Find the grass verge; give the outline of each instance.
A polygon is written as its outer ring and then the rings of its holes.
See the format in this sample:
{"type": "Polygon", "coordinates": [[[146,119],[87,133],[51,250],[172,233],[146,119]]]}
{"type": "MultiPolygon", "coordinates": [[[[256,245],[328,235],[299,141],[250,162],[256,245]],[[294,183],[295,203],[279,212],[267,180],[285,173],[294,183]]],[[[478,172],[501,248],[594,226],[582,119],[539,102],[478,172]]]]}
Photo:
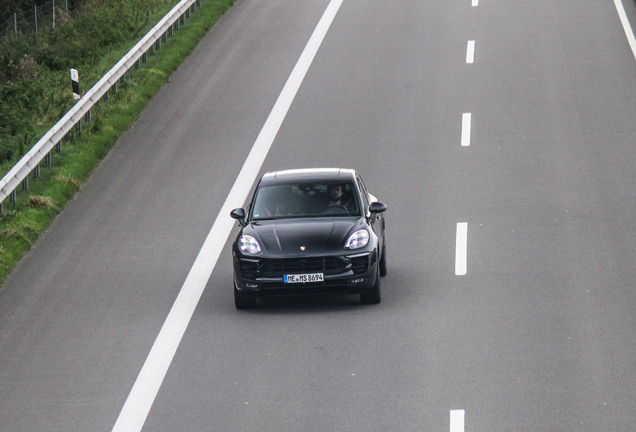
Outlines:
{"type": "MultiPolygon", "coordinates": [[[[92,123],[84,124],[82,133],[63,143],[61,154],[53,154],[51,167],[41,169],[40,179],[36,180],[30,175],[28,191],[17,190],[16,204],[10,204],[6,199],[4,215],[0,219],[0,284],[4,283],[5,279],[25,254],[47,229],[58,214],[80,189],[82,184],[105,156],[123,133],[128,129],[165,82],[198,44],[205,35],[235,0],[204,0],[201,5],[168,41],[134,72],[132,77],[105,101],[93,108],[92,123]]],[[[119,61],[120,56],[111,63],[119,61]]],[[[1,170],[7,172],[7,166],[1,170]]]]}

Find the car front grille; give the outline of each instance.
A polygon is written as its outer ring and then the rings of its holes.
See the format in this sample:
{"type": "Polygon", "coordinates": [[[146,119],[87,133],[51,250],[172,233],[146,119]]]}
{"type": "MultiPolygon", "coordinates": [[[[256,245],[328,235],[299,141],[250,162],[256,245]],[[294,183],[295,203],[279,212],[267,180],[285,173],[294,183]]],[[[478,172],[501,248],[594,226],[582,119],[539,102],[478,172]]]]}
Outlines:
{"type": "Polygon", "coordinates": [[[369,255],[363,255],[365,256],[360,256],[352,258],[351,260],[352,268],[354,272],[354,274],[361,274],[367,272],[369,268],[369,255]]]}
{"type": "Polygon", "coordinates": [[[241,275],[245,278],[250,279],[254,279],[257,277],[258,265],[258,261],[242,259],[239,261],[240,265],[240,269],[241,275]]]}
{"type": "Polygon", "coordinates": [[[240,270],[243,277],[248,279],[281,277],[287,274],[320,273],[327,275],[334,275],[346,272],[352,270],[354,274],[362,274],[369,270],[369,254],[365,254],[352,257],[340,256],[312,257],[273,259],[268,258],[252,259],[240,258],[240,270]]]}

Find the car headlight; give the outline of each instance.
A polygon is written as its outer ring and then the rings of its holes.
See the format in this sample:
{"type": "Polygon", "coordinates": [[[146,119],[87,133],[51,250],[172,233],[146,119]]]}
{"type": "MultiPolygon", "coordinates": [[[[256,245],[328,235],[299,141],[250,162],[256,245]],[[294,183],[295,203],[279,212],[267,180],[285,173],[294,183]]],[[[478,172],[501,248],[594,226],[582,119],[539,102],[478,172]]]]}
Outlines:
{"type": "Polygon", "coordinates": [[[367,245],[369,241],[369,234],[366,229],[362,229],[355,232],[350,236],[345,245],[345,248],[352,249],[357,249],[363,247],[367,245]]]}
{"type": "Polygon", "coordinates": [[[261,252],[261,248],[259,244],[255,238],[249,235],[244,234],[240,238],[238,244],[239,248],[243,253],[250,254],[256,254],[261,252]]]}

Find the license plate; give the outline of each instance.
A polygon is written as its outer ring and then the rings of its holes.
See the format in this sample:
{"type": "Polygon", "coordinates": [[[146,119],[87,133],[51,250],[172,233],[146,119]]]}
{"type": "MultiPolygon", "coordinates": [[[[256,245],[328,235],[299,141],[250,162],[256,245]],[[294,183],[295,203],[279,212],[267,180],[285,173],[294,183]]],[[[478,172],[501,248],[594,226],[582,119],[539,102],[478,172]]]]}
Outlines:
{"type": "Polygon", "coordinates": [[[311,274],[302,274],[284,275],[284,283],[303,283],[316,282],[320,282],[324,281],[324,277],[323,273],[315,273],[311,274]]]}

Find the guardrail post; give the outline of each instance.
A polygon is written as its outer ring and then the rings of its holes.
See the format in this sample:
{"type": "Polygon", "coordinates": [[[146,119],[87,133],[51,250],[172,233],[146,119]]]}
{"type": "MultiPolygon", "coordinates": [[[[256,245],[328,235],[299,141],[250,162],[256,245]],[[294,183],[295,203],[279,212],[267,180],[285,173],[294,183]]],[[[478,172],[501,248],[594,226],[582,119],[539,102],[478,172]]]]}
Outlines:
{"type": "Polygon", "coordinates": [[[180,24],[185,24],[185,16],[183,13],[180,17],[180,24]]]}
{"type": "Polygon", "coordinates": [[[162,35],[161,41],[162,40],[163,42],[167,42],[167,32],[164,32],[162,35]]]}
{"type": "Polygon", "coordinates": [[[56,152],[57,154],[61,154],[61,141],[58,141],[55,147],[56,152]]]}
{"type": "Polygon", "coordinates": [[[82,129],[81,122],[82,122],[80,118],[75,126],[75,129],[77,133],[81,133],[81,127],[82,129]]]}
{"type": "Polygon", "coordinates": [[[15,204],[16,202],[16,192],[14,189],[10,194],[10,203],[15,204]]]}
{"type": "Polygon", "coordinates": [[[91,110],[87,111],[87,112],[84,117],[86,122],[89,123],[91,122],[91,110]]]}
{"type": "Polygon", "coordinates": [[[4,215],[4,207],[3,202],[0,202],[0,215],[4,215]]]}
{"type": "Polygon", "coordinates": [[[185,18],[189,18],[190,16],[190,8],[188,8],[185,13],[185,18]]]}
{"type": "Polygon", "coordinates": [[[24,190],[24,191],[28,190],[28,176],[23,179],[21,184],[22,186],[22,190],[24,190]]]}
{"type": "Polygon", "coordinates": [[[34,179],[37,180],[40,178],[40,164],[38,163],[35,168],[33,172],[34,172],[34,179]]]}
{"type": "Polygon", "coordinates": [[[51,165],[51,152],[48,152],[45,156],[44,161],[45,159],[45,167],[50,167],[51,165]]]}

